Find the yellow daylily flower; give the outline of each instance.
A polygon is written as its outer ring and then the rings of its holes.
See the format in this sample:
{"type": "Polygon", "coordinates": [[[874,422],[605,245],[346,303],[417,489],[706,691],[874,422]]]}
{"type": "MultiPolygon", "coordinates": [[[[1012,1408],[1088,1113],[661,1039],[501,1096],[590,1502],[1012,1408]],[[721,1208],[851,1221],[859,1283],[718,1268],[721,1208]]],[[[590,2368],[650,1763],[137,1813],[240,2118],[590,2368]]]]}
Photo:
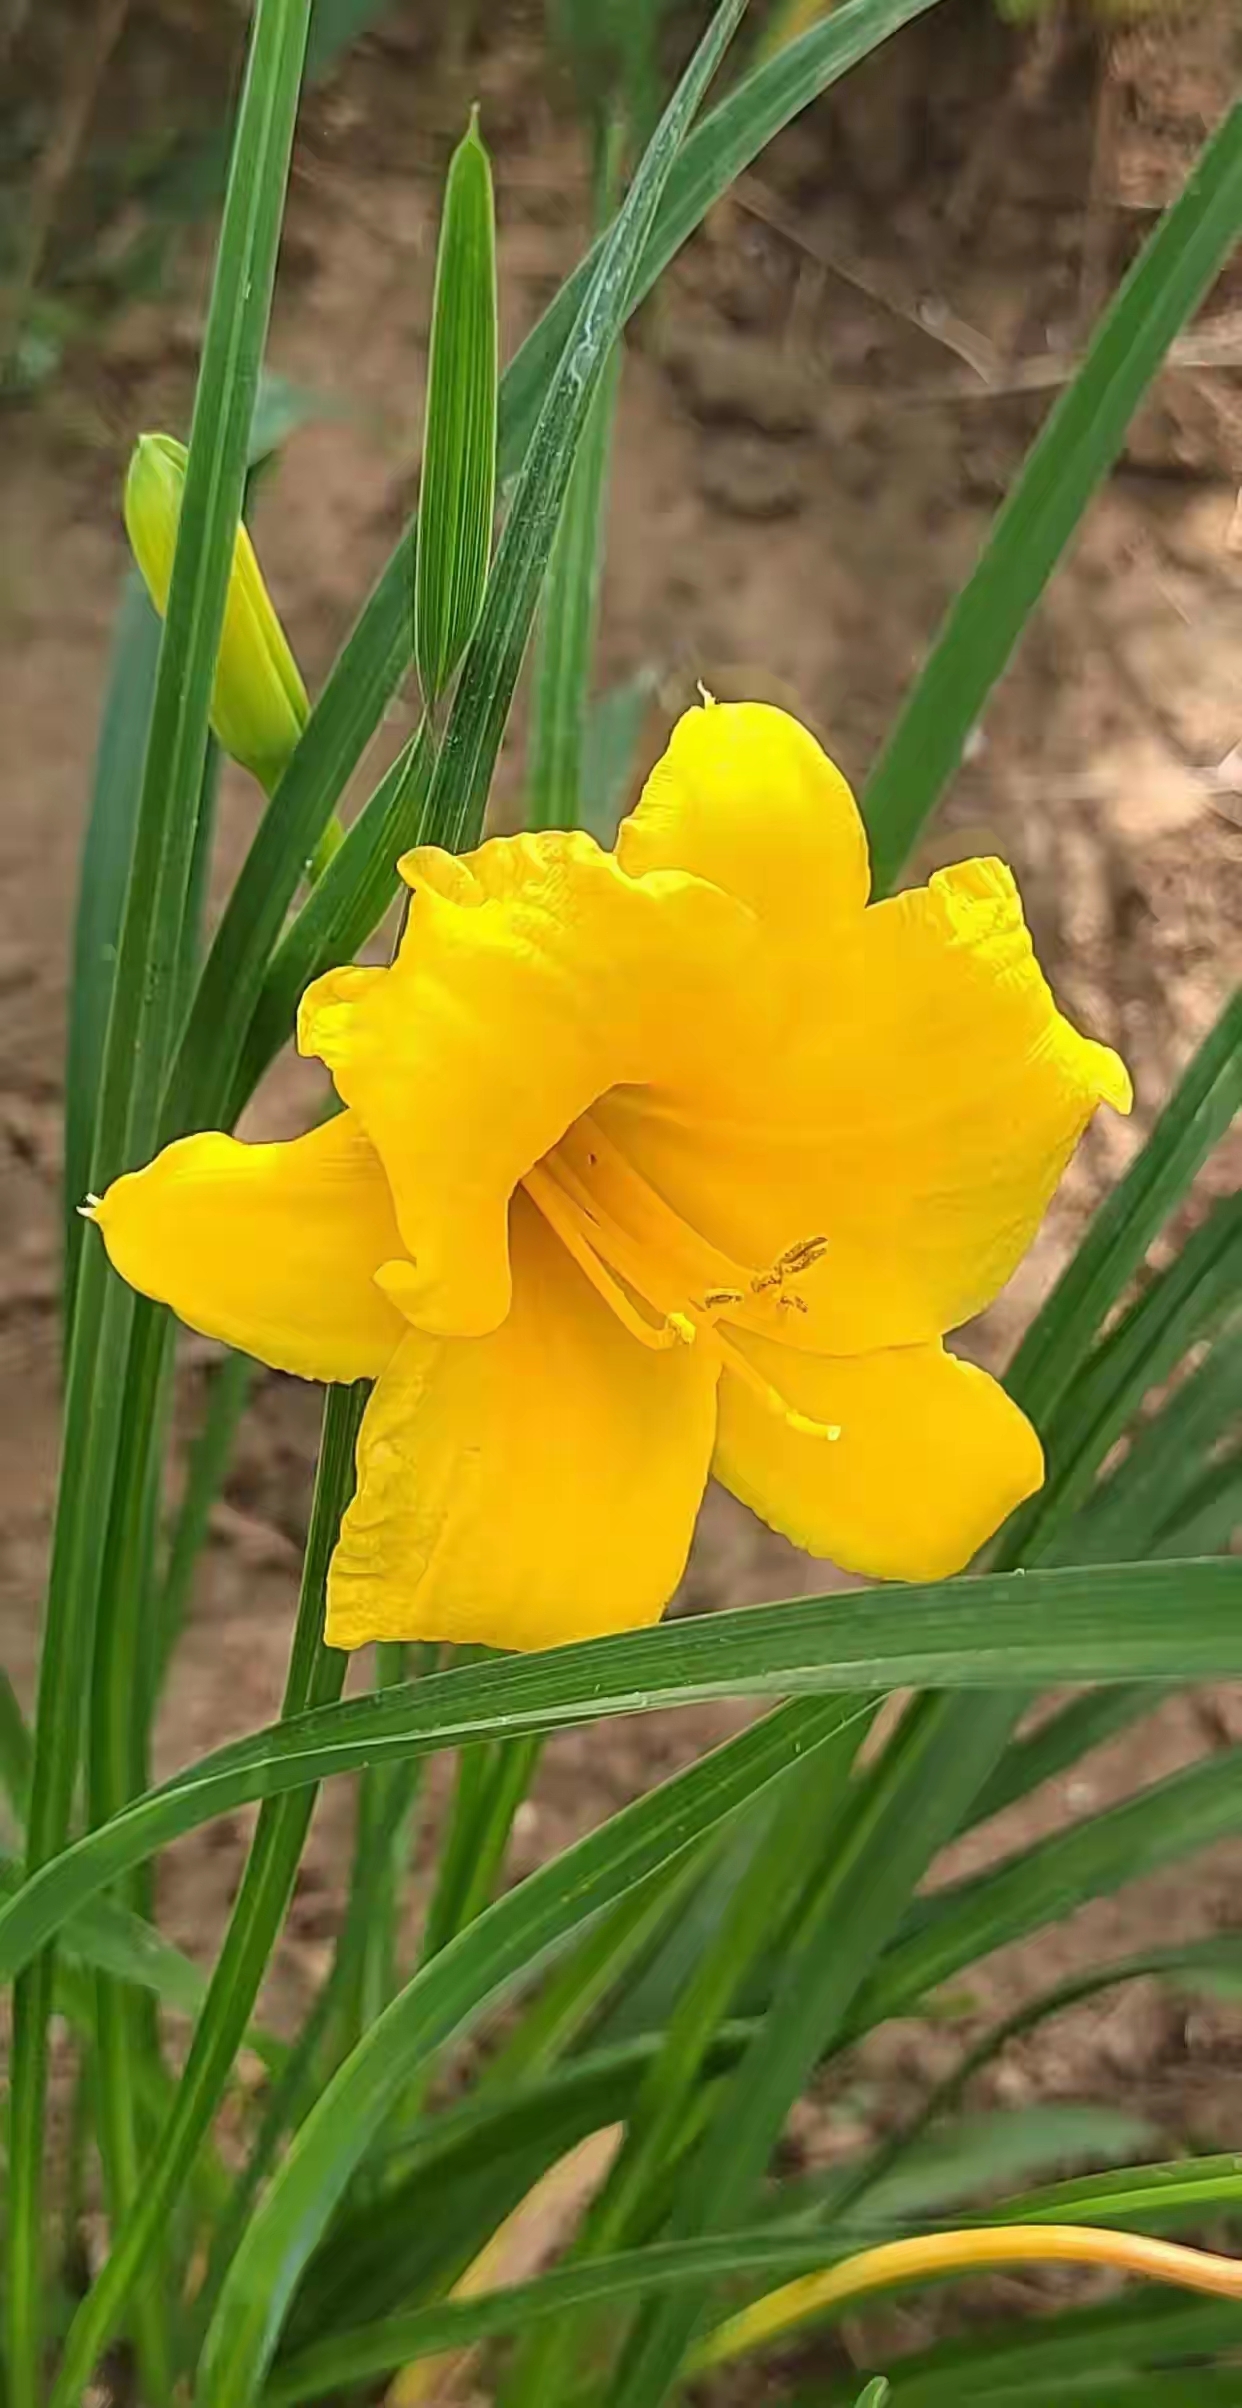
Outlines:
{"type": "Polygon", "coordinates": [[[803,727],[765,705],[706,705],[685,715],[610,854],[578,831],[498,838],[463,859],[422,847],[399,864],[411,897],[406,933],[391,969],[347,967],[317,979],[300,1007],[299,1048],[327,1064],[346,1110],[292,1144],[250,1146],[215,1132],[184,1139],[111,1188],[94,1211],[116,1269],[195,1327],[305,1377],[376,1380],[358,1444],[358,1485],[330,1571],[327,1637],[340,1647],[406,1636],[535,1648],[657,1620],[681,1573],[708,1472],[808,1550],[859,1573],[918,1580],[953,1573],[1044,1476],[1037,1434],[996,1381],[945,1351],[943,1337],[994,1298],[1027,1248],[1075,1144],[1101,1098],[1126,1112],[1131,1088],[1119,1058],[1061,1017],[1035,960],[1011,873],[997,860],[971,860],[872,906],[864,827],[846,783],[803,727]]]}

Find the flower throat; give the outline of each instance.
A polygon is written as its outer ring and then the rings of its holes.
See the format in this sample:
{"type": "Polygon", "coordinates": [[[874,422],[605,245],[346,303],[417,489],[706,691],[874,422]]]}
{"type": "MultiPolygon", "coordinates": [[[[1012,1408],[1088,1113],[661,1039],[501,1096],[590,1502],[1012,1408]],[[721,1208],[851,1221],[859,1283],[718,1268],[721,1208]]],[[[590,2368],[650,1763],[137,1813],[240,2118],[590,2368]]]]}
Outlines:
{"type": "Polygon", "coordinates": [[[840,1427],[812,1419],[795,1409],[720,1329],[721,1319],[740,1318],[750,1303],[769,1296],[784,1310],[807,1311],[796,1282],[827,1251],[825,1236],[806,1237],[787,1248],[762,1273],[740,1265],[709,1244],[662,1199],[588,1113],[575,1121],[562,1139],[524,1178],[526,1191],[592,1285],[630,1335],[651,1350],[703,1343],[786,1424],[808,1435],[836,1440],[840,1427]]]}

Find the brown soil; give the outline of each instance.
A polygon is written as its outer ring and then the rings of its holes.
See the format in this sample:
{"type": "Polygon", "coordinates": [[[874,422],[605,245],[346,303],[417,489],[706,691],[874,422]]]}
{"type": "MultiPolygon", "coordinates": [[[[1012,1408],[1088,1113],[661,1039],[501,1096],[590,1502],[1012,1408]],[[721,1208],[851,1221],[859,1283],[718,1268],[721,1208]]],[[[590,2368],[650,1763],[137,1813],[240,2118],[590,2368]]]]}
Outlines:
{"type": "MultiPolygon", "coordinates": [[[[622,392],[602,631],[601,683],[650,666],[657,678],[642,766],[700,677],[717,695],[760,694],[797,708],[859,777],[982,538],[1098,289],[1113,279],[1233,86],[1236,36],[1227,2],[1177,43],[1119,35],[1109,56],[1081,35],[1019,39],[974,5],[915,30],[783,136],[683,255],[634,330],[622,392]]],[[[1043,958],[1067,1010],[1132,1064],[1139,1108],[1129,1127],[1105,1116],[1088,1137],[1029,1261],[967,1345],[1000,1364],[1103,1190],[1121,1168],[1242,964],[1241,771],[1230,758],[1242,737],[1242,390],[1230,368],[1188,366],[1166,375],[990,709],[924,851],[925,865],[995,848],[1017,869],[1043,958]]],[[[175,300],[131,305],[36,406],[9,413],[1,469],[0,657],[8,799],[0,834],[0,1130],[5,1146],[0,1341],[6,1439],[0,1482],[0,1648],[23,1695],[30,1696],[56,1459],[58,1176],[66,946],[95,723],[123,549],[116,490],[128,444],[142,425],[182,424],[201,307],[202,256],[184,259],[175,300]]],[[[312,687],[399,528],[415,473],[439,180],[467,95],[478,94],[498,173],[505,336],[511,347],[579,251],[586,197],[579,139],[532,24],[510,19],[460,80],[406,6],[310,101],[300,134],[273,347],[275,365],[338,406],[298,435],[260,508],[259,545],[312,687]]],[[[313,1391],[263,1375],[229,1479],[159,1732],[161,1770],[271,1716],[278,1701],[319,1410],[313,1391]]],[[[1237,2018],[1137,1988],[1067,2017],[1010,2053],[981,2095],[1118,2100],[1146,2115],[1170,2146],[1228,2146],[1239,2129],[1237,2018]]],[[[1238,1848],[1132,1891],[985,1965],[951,2021],[891,2027],[865,2052],[863,2128],[888,2127],[998,2014],[1069,1967],[1237,1919],[1238,1848]]],[[[526,1867],[736,1719],[724,1709],[559,1740],[519,1826],[515,1862],[526,1867]]],[[[1217,1694],[1180,1700],[967,1847],[971,1865],[1157,1776],[1237,1728],[1237,1701],[1217,1694]]],[[[716,1494],[706,1506],[684,1596],[694,1606],[825,1588],[832,1580],[716,1494]]],[[[343,1782],[323,1798],[270,2005],[283,2021],[304,2005],[335,1930],[352,1801],[343,1782]]],[[[171,1936],[206,1957],[237,1878],[245,1825],[230,1817],[174,1851],[160,1869],[160,1913],[171,1936]]],[[[284,1062],[255,1108],[254,1126],[286,1134],[306,1109],[304,1074],[284,1062]]],[[[254,822],[254,790],[226,780],[218,881],[236,867],[254,822]]],[[[511,816],[521,795],[521,742],[513,741],[499,783],[498,810],[511,816]]],[[[395,706],[366,778],[411,726],[410,697],[395,706]]],[[[186,1423],[197,1405],[204,1349],[186,1350],[186,1423]]],[[[1210,306],[1237,319],[1235,285],[1210,306]]]]}

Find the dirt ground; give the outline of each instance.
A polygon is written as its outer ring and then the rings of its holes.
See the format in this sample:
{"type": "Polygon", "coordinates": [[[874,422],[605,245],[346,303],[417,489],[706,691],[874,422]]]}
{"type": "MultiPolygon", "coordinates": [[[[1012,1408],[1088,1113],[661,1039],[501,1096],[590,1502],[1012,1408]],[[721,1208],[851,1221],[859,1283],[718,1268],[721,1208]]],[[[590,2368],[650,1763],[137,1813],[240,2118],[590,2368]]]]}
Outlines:
{"type": "MultiPolygon", "coordinates": [[[[632,333],[622,389],[602,623],[600,681],[653,672],[643,768],[696,684],[787,702],[860,778],[1091,315],[1237,82],[1237,36],[1228,4],[1173,43],[1157,26],[1103,43],[1063,28],[1021,38],[971,0],[907,34],[783,135],[683,254],[632,333]]],[[[1139,1107],[1129,1127],[1102,1115],[1014,1285],[965,1346],[998,1366],[1242,968],[1242,387],[1234,366],[1202,366],[1203,344],[1161,384],[975,738],[919,866],[995,849],[1016,867],[1043,960],[1067,1011],[1132,1065],[1139,1107]]],[[[0,1242],[0,1652],[29,1697],[55,1472],[59,1141],[66,951],[85,792],[123,548],[117,484],[134,433],[183,422],[202,303],[202,259],[191,244],[170,297],[134,304],[97,334],[37,402],[7,411],[0,465],[0,660],[6,799],[0,830],[0,1242]]],[[[260,507],[257,538],[273,589],[313,688],[398,530],[415,479],[439,182],[467,98],[478,96],[498,178],[504,335],[510,349],[579,252],[587,198],[580,138],[531,16],[505,12],[463,70],[407,5],[310,99],[299,140],[272,349],[275,366],[324,397],[325,413],[298,434],[260,507]]],[[[278,1702],[319,1411],[315,1391],[263,1375],[214,1526],[158,1739],[161,1771],[271,1716],[278,1702]]],[[[977,2098],[1111,2100],[1143,2113],[1162,2148],[1229,2146],[1242,2126],[1242,2056],[1236,2015],[1134,1986],[1012,2048],[977,2098]]],[[[986,1964],[952,2020],[891,2026],[849,2076],[844,2123],[887,2129],[1001,2012],[1072,1966],[1239,1919],[1239,1847],[1133,1890],[986,1964]]],[[[725,1708],[558,1740],[517,1830],[516,1864],[524,1868],[736,1720],[725,1708]]],[[[968,1865],[1102,1804],[1239,1732],[1242,1703],[1219,1692],[1180,1699],[968,1845],[968,1865]]],[[[715,1493],[706,1506],[683,1596],[694,1607],[825,1589],[833,1580],[715,1493]]],[[[327,1961],[350,1833],[349,1784],[323,1798],[270,2007],[291,2018],[327,1961]]],[[[193,1953],[207,1953],[237,1879],[246,1821],[235,1816],[173,1851],[159,1874],[165,1926],[193,1953]]],[[[306,1110],[305,1069],[283,1062],[253,1109],[252,1128],[289,1134],[306,1110]]],[[[255,822],[254,790],[227,780],[217,880],[223,886],[255,822]]],[[[1239,281],[1227,276],[1208,308],[1242,352],[1239,281]]],[[[522,749],[514,736],[497,793],[502,817],[520,806],[522,749]]],[[[410,695],[394,706],[365,783],[412,725],[410,695]]],[[[187,1349],[183,1419],[192,1427],[206,1351],[187,1349]]]]}

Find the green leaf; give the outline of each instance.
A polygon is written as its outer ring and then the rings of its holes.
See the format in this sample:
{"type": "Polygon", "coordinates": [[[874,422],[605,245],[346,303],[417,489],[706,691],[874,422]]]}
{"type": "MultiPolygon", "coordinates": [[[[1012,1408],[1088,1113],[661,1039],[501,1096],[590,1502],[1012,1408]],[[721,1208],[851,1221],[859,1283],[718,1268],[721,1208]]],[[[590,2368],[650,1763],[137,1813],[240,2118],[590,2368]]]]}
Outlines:
{"type": "MultiPolygon", "coordinates": [[[[927,13],[939,0],[845,0],[827,18],[746,75],[688,138],[668,181],[661,208],[646,242],[627,303],[627,316],[636,308],[718,198],[793,117],[904,26],[927,13]]],[[[560,355],[602,250],[602,236],[560,291],[516,355],[504,379],[500,455],[501,478],[511,475],[527,447],[556,358],[560,355]]]]}
{"type": "Polygon", "coordinates": [[[688,1851],[630,1892],[565,1955],[487,2069],[483,2087],[499,2095],[534,2072],[545,2072],[579,2037],[611,1994],[628,1988],[635,1965],[645,1957],[658,1933],[668,1928],[700,1881],[704,1860],[716,1850],[717,1835],[709,1834],[697,1854],[688,1851]]]}
{"type": "Polygon", "coordinates": [[[1163,1693],[1147,1684],[1120,1684],[1072,1698],[1033,1729],[1010,1742],[989,1780],[971,1805],[970,1827],[999,1813],[1079,1761],[1085,1755],[1157,1708],[1163,1693]]]}
{"type": "MultiPolygon", "coordinates": [[[[167,616],[160,647],[148,742],[100,1078],[90,1180],[97,1189],[150,1152],[179,992],[182,946],[192,882],[214,667],[245,477],[247,446],[269,310],[306,30],[306,0],[259,0],[233,154],[202,359],[167,616]]],[[[44,1634],[28,1833],[30,1863],[40,1865],[60,1847],[69,1829],[99,1593],[101,1547],[120,1433],[116,1417],[99,1403],[119,1394],[134,1303],[94,1244],[81,1255],[68,1369],[65,1428],[44,1634]]],[[[45,1961],[16,1987],[12,2053],[7,2317],[10,2408],[35,2408],[42,2355],[41,2180],[52,1966],[45,1961]]]]}
{"type": "MultiPolygon", "coordinates": [[[[93,1899],[68,1925],[62,1942],[66,1956],[85,1967],[100,1970],[150,1991],[167,2010],[184,2015],[196,2013],[205,1995],[207,1982],[199,1967],[179,1949],[163,1939],[155,1926],[109,1898],[93,1899]]],[[[0,1855],[0,1896],[11,1897],[20,1885],[19,1867],[0,1855]]],[[[257,2029],[248,2035],[248,2043],[269,2062],[282,2053],[267,2036],[257,2029]]]]}
{"type": "Polygon", "coordinates": [[[1234,1308],[1242,1285],[1242,1197],[1222,1198],[1167,1270],[1157,1275],[1085,1363],[1043,1431],[1048,1467],[1043,1489],[1009,1521],[998,1551],[1000,1560],[1031,1560],[1051,1537],[1059,1544],[1067,1520],[1085,1501],[1099,1467],[1150,1390],[1172,1374],[1191,1345],[1215,1332],[1234,1308]]]}
{"type": "MultiPolygon", "coordinates": [[[[1134,2370],[1162,2363],[1182,2370],[1169,2375],[1161,2408],[1199,2408],[1191,2362],[1205,2353],[1242,2345],[1242,2308],[1234,2304],[1138,2290],[1119,2301],[1038,2320],[1008,2320],[965,2341],[953,2341],[901,2360],[901,2408],[1001,2408],[1055,2408],[1138,2408],[1123,2386],[1147,2380],[1134,2370]]],[[[848,2401],[849,2394],[837,2391],[824,2404],[848,2401]]]]}
{"type": "Polygon", "coordinates": [[[640,737],[656,686],[655,674],[644,669],[634,677],[606,691],[591,704],[587,712],[582,744],[580,822],[602,844],[612,846],[634,772],[640,737]]]}
{"type": "Polygon", "coordinates": [[[1157,1557],[1190,1552],[1199,1556],[1233,1550],[1242,1522],[1242,1447],[1236,1446],[1207,1468],[1199,1480],[1173,1500],[1168,1520],[1163,1521],[1152,1550],[1157,1557]]]}
{"type": "Polygon", "coordinates": [[[859,2005],[860,2028],[908,2010],[928,1991],[1011,1940],[1059,1920],[1079,1906],[1242,1828],[1242,1749],[1230,1749],[1188,1767],[1102,1813],[1043,1840],[976,1879],[951,1887],[914,1907],[908,1932],[889,1952],[859,2005]]]}
{"type": "Polygon", "coordinates": [[[1089,501],[1120,452],[1130,420],[1176,335],[1197,307],[1242,229],[1242,102],[1235,104],[1203,151],[1183,191],[1144,248],[1098,328],[1081,369],[1052,411],[1003,506],[978,567],[952,606],[934,649],[884,745],[863,797],[877,892],[890,888],[960,758],[968,737],[1089,501]]]}
{"type": "Polygon", "coordinates": [[[279,2362],[262,2393],[263,2408],[286,2408],[367,2382],[409,2362],[576,2311],[631,2300],[644,2294],[726,2281],[734,2277],[812,2271],[841,2253],[841,2238],[768,2228],[685,2243],[666,2243],[560,2268],[533,2281],[454,2301],[436,2303],[335,2337],[279,2362]]]}
{"type": "MultiPolygon", "coordinates": [[[[664,2041],[627,2119],[624,2143],[600,2194],[588,2210],[576,2254],[597,2256],[641,2237],[649,2225],[652,2194],[661,2195],[669,2173],[699,2128],[701,2076],[718,2030],[725,2021],[756,1958],[769,1949],[804,1886],[806,1861],[829,1858],[844,1816],[857,1749],[868,1726],[861,1717],[800,1763],[767,1806],[755,1847],[671,2014],[664,2041]]],[[[506,2397],[506,2408],[541,2408],[544,2402],[574,2394],[568,2354],[571,2339],[558,2330],[537,2337],[533,2347],[520,2359],[506,2397]]],[[[737,2081],[749,2088],[749,2067],[742,2068],[737,2081]]],[[[816,1708],[808,1703],[801,1710],[811,1718],[816,1708]]]]}
{"type": "MultiPolygon", "coordinates": [[[[955,1827],[995,1753],[995,1722],[1012,1710],[1004,1696],[976,1712],[968,1731],[933,1700],[915,1704],[862,1781],[822,1866],[815,1866],[798,1927],[779,1963],[768,2009],[745,2055],[715,2104],[707,2134],[678,2184],[668,2222],[670,2238],[691,2238],[739,2219],[755,2196],[793,2104],[849,2014],[857,1993],[896,1928],[913,1887],[955,1827]]],[[[654,2408],[675,2386],[706,2304],[703,2296],[686,2291],[655,2305],[636,2322],[607,2395],[610,2408],[654,2408]]]]}
{"type": "Polygon", "coordinates": [[[1058,1542],[1055,1552],[1063,1561],[1072,1552],[1075,1562],[1137,1560],[1155,1551],[1162,1532],[1177,1520],[1184,1504],[1198,1494],[1211,1451],[1223,1437],[1242,1426],[1242,1325],[1226,1331],[1155,1413],[1135,1428],[1124,1461],[1091,1493],[1058,1542]]]}
{"type": "Polygon", "coordinates": [[[431,332],[414,592],[414,655],[426,708],[431,709],[451,679],[480,615],[490,556],[495,493],[497,436],[497,310],[494,207],[490,162],[477,130],[477,111],[451,162],[446,186],[438,249],[431,332]]]}
{"type": "Polygon", "coordinates": [[[477,1915],[489,1901],[500,1878],[515,1815],[532,1782],[541,1754],[541,1740],[533,1735],[502,1742],[493,1748],[474,1748],[461,1753],[452,1815],[441,1840],[436,1882],[428,1908],[423,1941],[424,1958],[432,1955],[477,1915]]]}
{"type": "Polygon", "coordinates": [[[564,350],[552,374],[513,492],[477,630],[467,651],[440,752],[433,767],[426,807],[426,838],[454,851],[478,841],[492,775],[572,474],[612,347],[628,312],[636,271],[677,153],[741,16],[746,0],[721,0],[656,129],[613,225],[602,242],[564,350]]]}
{"type": "Polygon", "coordinates": [[[1042,1430],[1085,1360],[1093,1340],[1207,1158],[1242,1107],[1242,989],[1231,998],[1182,1075],[1138,1156],[1098,1209],[1082,1241],[1019,1346],[1006,1377],[1006,1386],[1042,1430]]]}
{"type": "Polygon", "coordinates": [[[206,1415],[190,1452],[183,1492],[168,1550],[158,1609],[159,1677],[163,1672],[182,1628],[194,1572],[207,1532],[211,1510],[220,1490],[254,1379],[255,1365],[249,1357],[230,1351],[211,1373],[206,1415]]]}
{"type": "Polygon", "coordinates": [[[71,1324],[78,1263],[86,1229],[78,1210],[89,1189],[96,1109],[121,922],[130,867],[160,640],[160,624],[136,569],[126,575],[114,636],[81,859],[73,941],[64,1104],[65,1328],[71,1324]]]}
{"type": "Polygon", "coordinates": [[[0,1667],[0,1781],[16,1825],[24,1823],[28,1801],[32,1753],[31,1735],[7,1673],[0,1667]]]}
{"type": "MultiPolygon", "coordinates": [[[[203,2350],[198,2383],[199,2408],[247,2408],[266,2372],[300,2270],[357,2165],[403,2088],[449,2038],[465,2029],[512,1984],[530,1977],[549,1948],[785,1770],[808,1744],[806,1717],[798,1707],[781,1709],[620,1813],[493,1905],[420,1970],[354,2051],[312,2111],[275,2176],[230,2267],[203,2350]]],[[[852,1700],[824,1699],[818,1734],[825,1741],[856,1708],[852,1700]]]]}
{"type": "Polygon", "coordinates": [[[1236,2153],[1221,2153],[1210,2157],[1117,2168],[1061,2182],[1005,2200],[996,2211],[996,2220],[1019,2222],[1073,2222],[1125,2227],[1137,2219],[1160,2230],[1169,2223],[1209,2216],[1214,2209],[1236,2213],[1242,2198],[1242,2170],[1236,2153]]]}
{"type": "MultiPolygon", "coordinates": [[[[234,1112],[251,1090],[236,1072],[270,953],[299,880],[347,782],[410,665],[412,651],[411,589],[417,536],[412,523],[404,532],[312,712],[305,734],[263,820],[218,927],[171,1081],[165,1135],[216,1124],[229,1097],[234,1112]]],[[[831,18],[746,77],[688,138],[674,165],[623,311],[629,316],[720,194],[794,115],[898,29],[940,0],[846,0],[831,18]]],[[[601,251],[598,242],[518,352],[501,382],[498,437],[500,475],[510,479],[522,463],[601,251]]],[[[362,845],[353,859],[371,888],[370,917],[364,915],[363,936],[376,925],[396,890],[394,855],[380,862],[362,845]]],[[[396,851],[410,843],[418,824],[400,830],[396,851]]],[[[291,1008],[279,1041],[290,1031],[291,1008]]]]}
{"type": "MultiPolygon", "coordinates": [[[[527,1657],[498,1658],[273,1725],[212,1753],[65,1850],[0,1911],[0,1980],[12,1976],[85,1898],[186,1831],[241,1805],[342,1771],[483,1739],[552,1730],[605,1717],[737,1696],[767,1697],[840,1690],[864,1693],[916,1685],[1002,1692],[1121,1676],[1159,1681],[1242,1677],[1242,1562],[1212,1561],[994,1575],[725,1611],[527,1657]]],[[[969,1699],[969,1716],[980,1717],[978,1696],[969,1699]]]]}
{"type": "Polygon", "coordinates": [[[430,728],[425,721],[352,823],[342,843],[278,945],[261,980],[236,1077],[221,1115],[231,1123],[290,1034],[300,994],[315,976],[350,959],[381,920],[397,888],[395,861],[415,840],[422,821],[433,757],[430,728]]]}
{"type": "Polygon", "coordinates": [[[537,640],[531,702],[531,737],[527,777],[528,825],[534,828],[571,828],[583,824],[588,705],[595,645],[612,435],[623,355],[618,341],[606,365],[578,451],[548,569],[537,640]]]}
{"type": "Polygon", "coordinates": [[[885,2408],[891,2397],[889,2384],[885,2378],[879,2377],[868,2383],[858,2397],[856,2408],[885,2408]]]}
{"type": "Polygon", "coordinates": [[[1014,2040],[1062,2011],[1134,1979],[1158,1978],[1187,1991],[1242,1985],[1242,1937],[1224,1933],[1207,1940],[1158,1949],[1085,1972],[1033,1998],[995,2026],[926,2097],[911,2125],[890,2137],[861,2169],[847,2169],[833,2189],[833,2212],[864,2202],[869,2213],[876,2197],[884,2198],[890,2174],[900,2183],[912,2156],[917,2165],[925,2136],[940,2118],[953,2108],[972,2078],[1014,2040]]]}
{"type": "MultiPolygon", "coordinates": [[[[315,1800],[313,1788],[265,1804],[258,1821],[224,1943],[216,1962],[179,2086],[144,2171],[143,2186],[113,2237],[105,2265],[78,2310],[63,2345],[50,2408],[75,2408],[135,2286],[140,2283],[208,2132],[282,1927],[315,1800]]],[[[322,1628],[328,1564],[353,1484],[355,1444],[367,1393],[362,1385],[328,1389],[316,1485],[284,1702],[289,1717],[339,1696],[348,1658],[323,1644],[322,1628]]]]}
{"type": "MultiPolygon", "coordinates": [[[[1111,2107],[1041,2104],[1025,2109],[1008,2109],[959,2119],[928,2133],[921,2125],[891,2164],[886,2147],[877,2152],[879,2170],[844,2168],[845,2180],[831,2176],[818,2186],[817,2220],[837,2224],[845,2211],[852,2220],[892,2228],[910,2227],[916,2219],[964,2208],[982,2192],[993,2192],[1005,2184],[1078,2161],[1123,2158],[1151,2144],[1154,2129],[1138,2115],[1111,2107]]],[[[1000,2210],[987,2210],[989,2222],[1010,2214],[1010,2201],[1000,2210]]]]}

